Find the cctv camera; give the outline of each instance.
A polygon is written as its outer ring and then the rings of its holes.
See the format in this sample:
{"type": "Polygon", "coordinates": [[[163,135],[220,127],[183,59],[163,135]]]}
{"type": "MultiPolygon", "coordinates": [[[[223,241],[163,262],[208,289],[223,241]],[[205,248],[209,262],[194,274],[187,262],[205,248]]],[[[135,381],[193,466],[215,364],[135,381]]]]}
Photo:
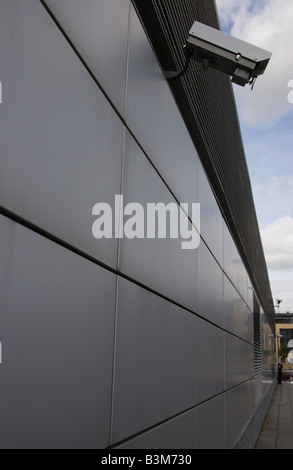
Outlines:
{"type": "Polygon", "coordinates": [[[204,68],[210,67],[232,76],[232,82],[242,86],[253,82],[259,75],[263,74],[271,57],[271,53],[267,51],[224,33],[218,30],[196,21],[193,25],[189,33],[186,46],[191,59],[195,59],[203,64],[204,68]]]}

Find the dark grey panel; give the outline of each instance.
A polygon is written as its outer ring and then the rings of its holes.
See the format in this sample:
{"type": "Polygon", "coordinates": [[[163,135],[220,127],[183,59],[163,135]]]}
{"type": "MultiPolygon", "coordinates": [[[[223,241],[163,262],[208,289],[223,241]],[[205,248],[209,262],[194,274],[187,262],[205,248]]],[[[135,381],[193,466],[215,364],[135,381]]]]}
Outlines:
{"type": "MultiPolygon", "coordinates": [[[[7,48],[4,57],[5,73],[9,80],[9,85],[4,80],[3,101],[0,111],[6,114],[0,129],[1,151],[0,197],[2,205],[71,244],[112,266],[116,266],[117,240],[111,239],[95,240],[92,235],[92,208],[95,203],[104,201],[114,204],[114,195],[120,192],[123,138],[123,125],[40,2],[29,0],[22,2],[14,0],[3,0],[0,5],[1,30],[3,22],[10,21],[10,25],[1,31],[1,39],[7,48]]],[[[2,57],[0,57],[0,66],[2,71],[2,57]]]]}
{"type": "Polygon", "coordinates": [[[129,0],[46,0],[45,2],[50,8],[76,48],[112,101],[122,115],[124,114],[127,58],[128,25],[129,17],[129,0]]]}
{"type": "Polygon", "coordinates": [[[224,222],[219,208],[211,188],[201,164],[199,162],[198,169],[198,201],[200,204],[201,212],[200,229],[201,235],[221,267],[223,267],[224,249],[224,242],[223,238],[224,222]]]}
{"type": "Polygon", "coordinates": [[[239,272],[243,266],[241,259],[236,246],[232,237],[226,225],[224,225],[224,270],[227,276],[231,281],[239,293],[240,284],[239,283],[239,272]]]}
{"type": "Polygon", "coordinates": [[[223,327],[223,283],[224,273],[204,243],[202,242],[197,250],[198,254],[198,268],[197,291],[197,313],[220,326],[223,327]]]}
{"type": "Polygon", "coordinates": [[[254,374],[253,349],[253,345],[246,342],[228,333],[225,333],[225,380],[226,390],[250,379],[254,374]]]}
{"type": "Polygon", "coordinates": [[[239,437],[244,428],[248,423],[254,412],[254,388],[253,381],[249,381],[231,390],[225,394],[225,403],[226,425],[226,448],[230,449],[234,446],[236,441],[239,437]]]}
{"type": "Polygon", "coordinates": [[[244,265],[238,252],[232,237],[227,227],[228,226],[224,226],[224,270],[227,276],[235,287],[247,305],[252,311],[253,305],[252,298],[253,300],[253,291],[251,283],[248,275],[244,265]]]}
{"type": "Polygon", "coordinates": [[[252,284],[250,281],[249,277],[248,279],[248,283],[247,300],[247,304],[252,313],[253,311],[253,300],[254,292],[252,284]]]}
{"type": "Polygon", "coordinates": [[[229,280],[225,275],[224,280],[224,313],[225,329],[239,336],[248,341],[253,342],[252,333],[253,335],[253,316],[245,303],[229,280]]]}
{"type": "Polygon", "coordinates": [[[10,75],[9,70],[10,63],[11,57],[11,53],[13,44],[14,26],[13,28],[16,5],[16,1],[3,0],[1,3],[0,8],[1,13],[0,18],[0,61],[1,75],[0,79],[2,86],[2,102],[0,106],[0,130],[3,125],[3,120],[5,117],[7,106],[7,98],[9,90],[10,75]]]}
{"type": "Polygon", "coordinates": [[[118,444],[117,448],[122,449],[202,449],[225,449],[225,416],[224,395],[221,395],[169,421],[135,438],[120,446],[118,444]]]}
{"type": "Polygon", "coordinates": [[[225,389],[224,375],[225,366],[224,343],[224,332],[209,323],[199,319],[198,329],[197,352],[197,403],[204,401],[224,391],[225,389]]]}
{"type": "Polygon", "coordinates": [[[123,279],[119,279],[118,294],[117,332],[116,345],[114,392],[114,405],[112,442],[116,443],[156,424],[194,406],[196,393],[196,365],[197,357],[196,352],[199,327],[199,320],[190,313],[123,279]]]}
{"type": "MultiPolygon", "coordinates": [[[[195,310],[197,261],[197,249],[182,249],[180,234],[178,239],[170,238],[168,229],[166,238],[147,238],[147,221],[144,228],[145,238],[135,238],[131,239],[124,237],[121,241],[119,267],[121,271],[147,286],[153,289],[191,309],[195,310]]],[[[150,163],[132,137],[126,132],[124,176],[123,183],[124,205],[133,202],[142,204],[146,220],[147,204],[161,202],[165,205],[176,202],[150,163]]],[[[125,221],[130,218],[125,216],[125,221]]]]}
{"type": "Polygon", "coordinates": [[[224,395],[221,395],[196,408],[197,416],[197,449],[225,449],[225,410],[224,395]]]}
{"type": "Polygon", "coordinates": [[[253,345],[254,339],[254,315],[246,305],[247,304],[244,304],[243,309],[243,313],[242,313],[245,320],[244,333],[243,337],[249,342],[253,345]]]}
{"type": "Polygon", "coordinates": [[[1,216],[0,221],[0,270],[1,328],[0,339],[3,351],[3,362],[0,366],[0,448],[97,448],[109,445],[112,373],[115,297],[116,279],[114,275],[53,243],[1,216]]]}
{"type": "MultiPolygon", "coordinates": [[[[159,426],[120,446],[116,448],[123,449],[194,449],[196,445],[196,432],[197,410],[191,410],[159,426]]],[[[174,462],[173,457],[170,462],[174,462]]],[[[153,462],[157,461],[154,457],[153,462]]],[[[180,462],[179,458],[176,462],[180,462]]]]}
{"type": "Polygon", "coordinates": [[[238,278],[239,292],[244,300],[247,302],[248,294],[248,276],[245,268],[242,262],[238,267],[238,278]]]}
{"type": "Polygon", "coordinates": [[[159,171],[180,202],[197,202],[197,174],[198,156],[172,95],[137,16],[132,6],[131,13],[129,44],[129,62],[127,96],[126,119],[128,125],[148,155],[150,159],[159,171]]]}

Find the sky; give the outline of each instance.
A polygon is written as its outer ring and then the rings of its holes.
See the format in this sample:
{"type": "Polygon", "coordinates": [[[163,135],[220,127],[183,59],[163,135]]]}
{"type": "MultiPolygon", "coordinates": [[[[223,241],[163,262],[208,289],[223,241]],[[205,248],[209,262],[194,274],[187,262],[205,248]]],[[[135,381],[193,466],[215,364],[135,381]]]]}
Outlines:
{"type": "Polygon", "coordinates": [[[272,57],[264,74],[257,79],[252,92],[250,86],[242,87],[233,84],[247,162],[262,241],[267,264],[274,304],[276,305],[276,299],[282,299],[279,312],[293,311],[293,146],[293,0],[216,0],[222,30],[238,38],[272,52],[272,57]]]}

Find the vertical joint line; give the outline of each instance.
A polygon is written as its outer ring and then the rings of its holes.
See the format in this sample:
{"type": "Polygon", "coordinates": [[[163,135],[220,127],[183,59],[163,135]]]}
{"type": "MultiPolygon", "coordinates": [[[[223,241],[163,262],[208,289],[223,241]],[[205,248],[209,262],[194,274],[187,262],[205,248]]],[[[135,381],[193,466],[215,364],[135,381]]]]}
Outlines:
{"type": "Polygon", "coordinates": [[[118,308],[118,276],[116,276],[116,286],[115,305],[114,328],[113,341],[113,345],[112,368],[112,382],[111,397],[110,420],[110,426],[109,441],[110,447],[113,443],[113,434],[114,410],[115,380],[116,358],[116,348],[117,330],[118,308]]]}

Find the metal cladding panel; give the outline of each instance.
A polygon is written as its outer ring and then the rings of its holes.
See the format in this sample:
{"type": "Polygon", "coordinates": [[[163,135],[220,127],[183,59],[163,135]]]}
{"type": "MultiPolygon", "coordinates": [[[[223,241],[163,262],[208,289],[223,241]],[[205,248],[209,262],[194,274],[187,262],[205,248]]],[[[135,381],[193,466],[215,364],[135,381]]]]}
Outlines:
{"type": "Polygon", "coordinates": [[[231,283],[229,279],[225,275],[224,282],[224,318],[225,322],[224,325],[224,329],[236,335],[249,342],[253,343],[253,315],[243,300],[239,295],[235,288],[231,283]]]}
{"type": "Polygon", "coordinates": [[[0,449],[44,449],[48,448],[69,449],[94,449],[109,446],[115,304],[116,276],[41,236],[0,215],[0,307],[0,325],[3,361],[0,367],[0,449]]]}
{"type": "Polygon", "coordinates": [[[170,420],[139,436],[115,448],[119,449],[200,449],[225,449],[225,415],[224,394],[206,402],[198,407],[170,420]]]}
{"type": "Polygon", "coordinates": [[[123,146],[123,124],[41,3],[33,0],[20,1],[4,0],[0,3],[0,28],[1,42],[6,43],[6,55],[0,57],[0,65],[2,71],[2,58],[5,73],[4,92],[1,106],[2,120],[0,131],[1,150],[0,159],[0,205],[31,223],[105,263],[115,268],[117,260],[117,239],[94,239],[91,228],[94,221],[92,210],[94,204],[103,201],[114,205],[114,195],[120,193],[123,146]]]}
{"type": "Polygon", "coordinates": [[[198,253],[198,264],[197,287],[197,312],[203,317],[221,327],[223,327],[224,318],[223,317],[224,290],[223,286],[224,280],[224,274],[213,256],[205,244],[202,241],[197,249],[198,253]]]}
{"type": "Polygon", "coordinates": [[[200,320],[198,325],[199,331],[198,335],[196,352],[197,352],[196,360],[198,361],[197,370],[197,403],[199,403],[209,399],[214,396],[223,392],[225,388],[224,379],[225,362],[224,341],[224,332],[207,322],[200,320]]]}
{"type": "Polygon", "coordinates": [[[45,0],[43,4],[47,5],[61,27],[75,48],[119,111],[122,116],[124,115],[126,80],[127,70],[127,49],[128,33],[129,11],[129,0],[45,0]]]}
{"type": "Polygon", "coordinates": [[[126,106],[126,122],[153,164],[162,176],[176,198],[181,202],[197,202],[197,181],[198,155],[187,130],[184,122],[162,72],[133,7],[131,9],[129,36],[129,59],[126,106]]]}
{"type": "MultiPolygon", "coordinates": [[[[143,238],[133,238],[125,237],[120,240],[119,261],[119,270],[124,274],[187,308],[196,311],[197,306],[196,301],[197,263],[198,249],[182,249],[180,234],[180,227],[178,233],[178,238],[170,238],[169,222],[166,226],[166,238],[153,238],[147,237],[149,228],[153,226],[147,219],[148,205],[160,203],[166,206],[171,203],[176,206],[178,215],[178,225],[179,223],[179,206],[166,186],[136,142],[128,132],[126,132],[125,145],[125,154],[123,182],[124,207],[133,202],[137,203],[142,207],[144,217],[143,238]]],[[[124,227],[129,217],[124,216],[124,227]]],[[[194,232],[194,240],[198,239],[194,232]]]]}
{"type": "MultiPolygon", "coordinates": [[[[170,83],[170,86],[202,162],[223,215],[235,242],[265,312],[273,330],[275,324],[273,303],[265,260],[256,216],[247,166],[242,141],[235,101],[231,84],[227,76],[215,70],[200,71],[188,74],[170,83]]],[[[171,2],[167,0],[131,0],[136,8],[163,70],[181,71],[185,61],[183,46],[186,42],[190,28],[195,20],[213,27],[219,30],[219,23],[214,0],[183,0],[171,2]]],[[[197,66],[196,61],[191,61],[191,69],[197,66]]]]}
{"type": "Polygon", "coordinates": [[[247,423],[248,417],[253,416],[254,410],[254,386],[253,379],[240,385],[227,392],[225,395],[226,427],[226,448],[230,449],[234,447],[236,442],[247,423]]]}
{"type": "Polygon", "coordinates": [[[197,449],[225,449],[225,412],[224,395],[221,395],[208,401],[201,405],[196,409],[197,413],[197,449]]]}
{"type": "Polygon", "coordinates": [[[253,345],[242,340],[237,337],[232,335],[228,333],[225,333],[225,385],[227,390],[243,382],[247,381],[252,378],[254,374],[253,351],[253,345]]]}
{"type": "MultiPolygon", "coordinates": [[[[225,392],[225,365],[224,334],[222,330],[173,304],[123,279],[119,279],[118,290],[118,312],[117,317],[114,391],[113,444],[130,437],[181,412],[220,394],[225,392]],[[141,402],[144,406],[140,407],[141,402]]],[[[160,428],[152,434],[147,434],[152,440],[155,435],[160,436],[160,428]]],[[[148,443],[149,439],[138,439],[135,444],[148,443]]],[[[162,436],[169,430],[168,426],[162,428],[162,436]]],[[[240,367],[244,367],[244,359],[240,367]]],[[[213,420],[210,412],[209,419],[213,420]]]]}
{"type": "MultiPolygon", "coordinates": [[[[147,432],[116,447],[118,449],[172,449],[195,449],[197,440],[196,436],[197,424],[197,409],[185,413],[162,424],[147,432]]],[[[172,457],[170,462],[173,462],[172,457]]]]}
{"type": "Polygon", "coordinates": [[[201,164],[199,164],[198,173],[198,201],[200,204],[200,232],[202,237],[220,266],[224,270],[224,221],[204,171],[201,164]]]}
{"type": "Polygon", "coordinates": [[[196,376],[197,340],[199,332],[199,320],[196,316],[134,284],[119,277],[118,292],[118,302],[116,335],[113,422],[113,430],[112,445],[161,422],[194,406],[196,402],[196,376]]]}
{"type": "Polygon", "coordinates": [[[230,233],[229,229],[225,225],[224,228],[224,271],[227,277],[229,278],[231,282],[239,292],[239,271],[242,265],[242,261],[236,246],[230,233]]]}

